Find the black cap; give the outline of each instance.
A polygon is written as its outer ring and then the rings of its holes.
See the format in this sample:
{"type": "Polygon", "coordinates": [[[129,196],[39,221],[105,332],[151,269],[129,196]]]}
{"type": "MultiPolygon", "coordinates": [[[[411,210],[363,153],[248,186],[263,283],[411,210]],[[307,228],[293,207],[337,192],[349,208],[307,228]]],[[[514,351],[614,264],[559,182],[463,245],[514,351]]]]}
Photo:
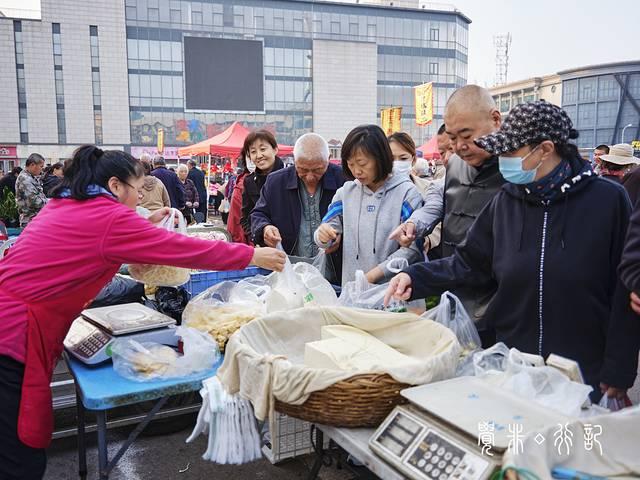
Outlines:
{"type": "Polygon", "coordinates": [[[525,146],[539,143],[546,140],[550,140],[556,144],[565,144],[571,139],[578,138],[578,132],[573,129],[573,124],[567,113],[561,108],[542,100],[520,104],[512,109],[502,124],[501,128],[496,132],[479,138],[474,141],[476,145],[493,155],[499,155],[517,150],[525,146]]]}

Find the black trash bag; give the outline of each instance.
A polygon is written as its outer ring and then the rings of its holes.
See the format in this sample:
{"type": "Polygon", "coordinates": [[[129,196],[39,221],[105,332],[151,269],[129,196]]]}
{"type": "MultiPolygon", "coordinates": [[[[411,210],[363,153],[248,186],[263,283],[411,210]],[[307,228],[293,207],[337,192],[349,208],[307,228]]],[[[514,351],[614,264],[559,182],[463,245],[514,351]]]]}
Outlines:
{"type": "Polygon", "coordinates": [[[158,311],[176,320],[177,324],[180,325],[182,320],[182,314],[191,297],[187,290],[182,287],[159,287],[155,294],[155,300],[158,306],[158,311]]]}
{"type": "Polygon", "coordinates": [[[144,303],[145,297],[144,285],[131,279],[116,275],[99,293],[88,308],[93,308],[117,305],[129,303],[144,303]]]}

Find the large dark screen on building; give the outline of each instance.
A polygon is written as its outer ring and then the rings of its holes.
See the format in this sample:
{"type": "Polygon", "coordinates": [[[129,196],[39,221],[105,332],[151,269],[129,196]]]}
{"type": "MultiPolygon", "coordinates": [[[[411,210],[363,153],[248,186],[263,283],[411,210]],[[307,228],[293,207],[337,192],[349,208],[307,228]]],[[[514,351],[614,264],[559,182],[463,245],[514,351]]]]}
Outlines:
{"type": "Polygon", "coordinates": [[[185,92],[186,110],[264,111],[262,42],[256,41],[190,37],[184,37],[185,71],[185,92]]]}

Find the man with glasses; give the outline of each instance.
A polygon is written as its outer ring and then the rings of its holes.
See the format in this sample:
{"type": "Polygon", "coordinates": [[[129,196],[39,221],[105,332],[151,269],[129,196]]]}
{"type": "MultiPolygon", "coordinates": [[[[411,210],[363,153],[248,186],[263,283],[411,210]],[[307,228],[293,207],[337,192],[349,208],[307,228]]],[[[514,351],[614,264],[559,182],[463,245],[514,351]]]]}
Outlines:
{"type": "Polygon", "coordinates": [[[251,223],[253,240],[256,245],[275,247],[280,242],[287,254],[307,258],[314,258],[319,252],[313,238],[313,234],[325,215],[336,191],[343,185],[344,179],[341,167],[329,163],[329,148],[324,138],[314,133],[307,133],[297,140],[294,147],[294,167],[278,170],[269,175],[262,190],[260,198],[251,214],[251,223]]]}

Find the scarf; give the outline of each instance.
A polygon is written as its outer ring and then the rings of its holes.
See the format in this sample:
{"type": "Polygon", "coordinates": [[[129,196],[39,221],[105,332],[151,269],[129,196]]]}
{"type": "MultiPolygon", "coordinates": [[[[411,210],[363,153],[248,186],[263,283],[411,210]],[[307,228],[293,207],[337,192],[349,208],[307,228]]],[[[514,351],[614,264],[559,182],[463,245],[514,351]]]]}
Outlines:
{"type": "MultiPolygon", "coordinates": [[[[109,196],[115,197],[111,192],[104,188],[98,185],[94,184],[87,185],[86,193],[90,196],[108,195],[109,196]]],[[[60,192],[59,197],[62,198],[71,198],[71,191],[69,188],[65,188],[60,192]]]]}
{"type": "Polygon", "coordinates": [[[527,185],[525,190],[528,195],[533,195],[543,201],[551,201],[561,194],[560,186],[572,175],[572,170],[570,162],[562,161],[554,170],[544,177],[539,180],[527,185]]]}

